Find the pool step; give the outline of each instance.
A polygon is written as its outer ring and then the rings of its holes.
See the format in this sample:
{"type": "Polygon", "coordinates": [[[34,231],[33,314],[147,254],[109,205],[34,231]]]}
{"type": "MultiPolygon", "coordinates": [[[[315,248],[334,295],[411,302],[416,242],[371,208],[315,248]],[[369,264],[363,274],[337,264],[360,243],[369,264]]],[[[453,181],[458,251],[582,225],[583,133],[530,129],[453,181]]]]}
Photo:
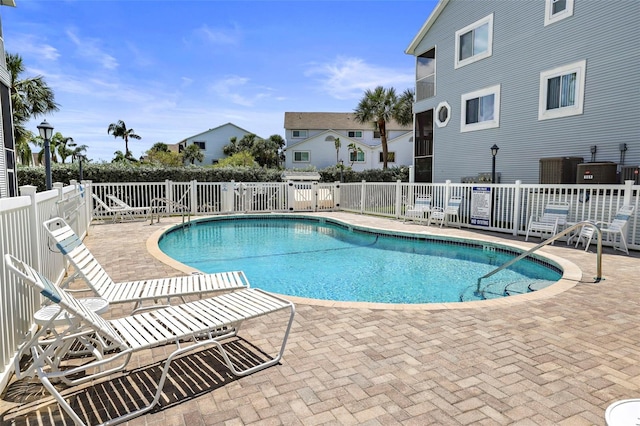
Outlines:
{"type": "Polygon", "coordinates": [[[504,283],[494,283],[481,287],[480,295],[476,293],[477,285],[469,286],[460,296],[460,302],[479,300],[487,300],[528,293],[530,292],[539,290],[546,287],[552,283],[546,280],[526,279],[524,280],[515,281],[505,285],[504,283]]]}

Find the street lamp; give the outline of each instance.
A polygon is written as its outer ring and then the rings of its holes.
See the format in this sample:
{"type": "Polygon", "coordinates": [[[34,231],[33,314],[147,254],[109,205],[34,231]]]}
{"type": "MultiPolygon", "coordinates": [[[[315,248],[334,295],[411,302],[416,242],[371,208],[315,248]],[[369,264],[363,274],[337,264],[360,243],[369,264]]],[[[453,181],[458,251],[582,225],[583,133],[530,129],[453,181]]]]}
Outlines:
{"type": "Polygon", "coordinates": [[[53,133],[53,126],[45,120],[37,126],[39,131],[40,137],[44,139],[45,170],[46,189],[50,190],[52,187],[51,160],[50,143],[53,133]]]}
{"type": "Polygon", "coordinates": [[[491,149],[492,159],[492,184],[496,184],[496,156],[498,152],[499,148],[495,143],[490,149],[491,149]]]}
{"type": "Polygon", "coordinates": [[[343,183],[343,173],[344,161],[341,159],[340,161],[339,159],[340,176],[340,182],[343,183]]]}
{"type": "Polygon", "coordinates": [[[79,182],[82,182],[83,178],[83,163],[84,155],[80,154],[77,155],[77,156],[79,163],[79,182]]]}

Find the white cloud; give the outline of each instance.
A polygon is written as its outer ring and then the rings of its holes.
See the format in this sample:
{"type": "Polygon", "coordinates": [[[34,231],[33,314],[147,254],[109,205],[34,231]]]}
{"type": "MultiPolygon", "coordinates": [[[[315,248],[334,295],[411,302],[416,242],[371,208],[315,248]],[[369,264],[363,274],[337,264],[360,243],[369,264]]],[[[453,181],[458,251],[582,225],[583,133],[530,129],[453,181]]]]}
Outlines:
{"type": "Polygon", "coordinates": [[[11,42],[10,48],[7,50],[11,53],[19,53],[23,58],[26,56],[32,57],[38,59],[44,59],[48,61],[56,61],[60,56],[58,49],[41,40],[34,35],[28,34],[19,34],[18,37],[14,37],[11,42]]]}
{"type": "Polygon", "coordinates": [[[212,28],[206,25],[204,25],[194,31],[195,34],[209,43],[219,45],[234,45],[239,43],[241,36],[239,29],[237,26],[231,29],[224,29],[212,28]]]}
{"type": "Polygon", "coordinates": [[[246,77],[234,76],[230,76],[211,84],[210,89],[218,96],[235,104],[247,107],[255,106],[256,101],[270,97],[270,94],[265,91],[270,91],[270,89],[253,85],[249,85],[250,80],[246,77]],[[249,95],[243,95],[243,91],[251,93],[249,95]]]}
{"type": "Polygon", "coordinates": [[[76,45],[77,49],[78,55],[83,57],[91,61],[99,63],[103,67],[110,70],[117,68],[119,64],[116,58],[105,52],[99,47],[99,41],[95,39],[82,39],[76,35],[73,30],[67,30],[66,33],[70,40],[76,45]]]}
{"type": "Polygon", "coordinates": [[[402,70],[372,65],[359,58],[351,58],[337,57],[333,63],[320,64],[311,64],[309,69],[304,74],[308,77],[316,77],[320,84],[319,89],[337,99],[343,100],[360,98],[365,90],[372,89],[377,86],[394,87],[399,91],[412,86],[416,81],[412,71],[402,70]]]}

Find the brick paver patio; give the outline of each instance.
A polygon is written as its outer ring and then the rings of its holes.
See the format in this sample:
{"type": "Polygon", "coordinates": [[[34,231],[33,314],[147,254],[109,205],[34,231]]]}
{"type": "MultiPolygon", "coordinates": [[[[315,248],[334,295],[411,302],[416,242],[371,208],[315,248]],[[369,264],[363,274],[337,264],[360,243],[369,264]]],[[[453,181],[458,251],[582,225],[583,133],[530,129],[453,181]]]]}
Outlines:
{"type": "MultiPolygon", "coordinates": [[[[176,388],[189,395],[128,423],[137,425],[346,424],[390,425],[394,424],[485,425],[602,425],[606,407],[616,400],[640,397],[640,287],[636,278],[640,270],[637,251],[628,256],[606,249],[603,258],[604,282],[594,283],[596,256],[560,243],[540,250],[576,263],[584,275],[573,288],[552,297],[497,306],[490,305],[465,309],[406,310],[326,306],[297,302],[295,323],[282,364],[239,379],[232,379],[219,367],[220,376],[203,378],[198,382],[176,382],[176,388]]],[[[159,224],[137,223],[94,225],[85,242],[116,281],[183,274],[151,256],[145,245],[151,234],[181,219],[165,219],[159,224]]],[[[510,236],[445,229],[345,213],[326,213],[349,222],[390,229],[448,234],[494,241],[509,241],[528,248],[535,245],[510,236]]],[[[263,323],[243,329],[248,341],[260,347],[270,325],[263,323]]],[[[144,366],[163,359],[163,354],[155,351],[151,356],[140,358],[134,366],[144,366]]],[[[16,410],[17,404],[0,403],[0,411],[16,410]]],[[[122,314],[121,308],[112,309],[111,315],[122,314]]]]}

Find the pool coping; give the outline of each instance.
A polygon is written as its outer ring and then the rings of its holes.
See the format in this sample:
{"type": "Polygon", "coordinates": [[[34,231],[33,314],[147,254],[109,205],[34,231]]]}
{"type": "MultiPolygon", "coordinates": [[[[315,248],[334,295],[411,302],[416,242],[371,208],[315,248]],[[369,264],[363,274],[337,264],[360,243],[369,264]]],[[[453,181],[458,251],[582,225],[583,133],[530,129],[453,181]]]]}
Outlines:
{"type": "MultiPolygon", "coordinates": [[[[404,310],[444,310],[473,309],[506,306],[549,298],[562,293],[574,287],[582,278],[582,271],[577,265],[568,260],[547,252],[539,251],[535,254],[557,265],[564,271],[561,279],[548,287],[530,293],[480,301],[436,303],[404,304],[365,302],[348,302],[306,298],[297,296],[281,295],[294,303],[328,307],[367,309],[404,310]]],[[[525,252],[531,248],[492,236],[486,236],[475,233],[465,237],[453,237],[441,231],[437,232],[440,228],[432,227],[428,230],[420,231],[399,231],[394,229],[353,223],[344,218],[339,219],[331,216],[319,214],[281,213],[282,217],[304,217],[317,219],[322,217],[351,226],[387,233],[408,234],[444,239],[465,239],[499,245],[525,252]]],[[[187,274],[202,273],[197,269],[186,265],[168,256],[161,251],[158,244],[162,236],[171,229],[182,227],[182,223],[165,225],[153,233],[146,241],[146,246],[148,253],[161,262],[175,269],[187,274]]],[[[194,221],[206,221],[214,218],[218,220],[226,218],[241,217],[256,217],[261,215],[216,215],[200,217],[194,221]]]]}

